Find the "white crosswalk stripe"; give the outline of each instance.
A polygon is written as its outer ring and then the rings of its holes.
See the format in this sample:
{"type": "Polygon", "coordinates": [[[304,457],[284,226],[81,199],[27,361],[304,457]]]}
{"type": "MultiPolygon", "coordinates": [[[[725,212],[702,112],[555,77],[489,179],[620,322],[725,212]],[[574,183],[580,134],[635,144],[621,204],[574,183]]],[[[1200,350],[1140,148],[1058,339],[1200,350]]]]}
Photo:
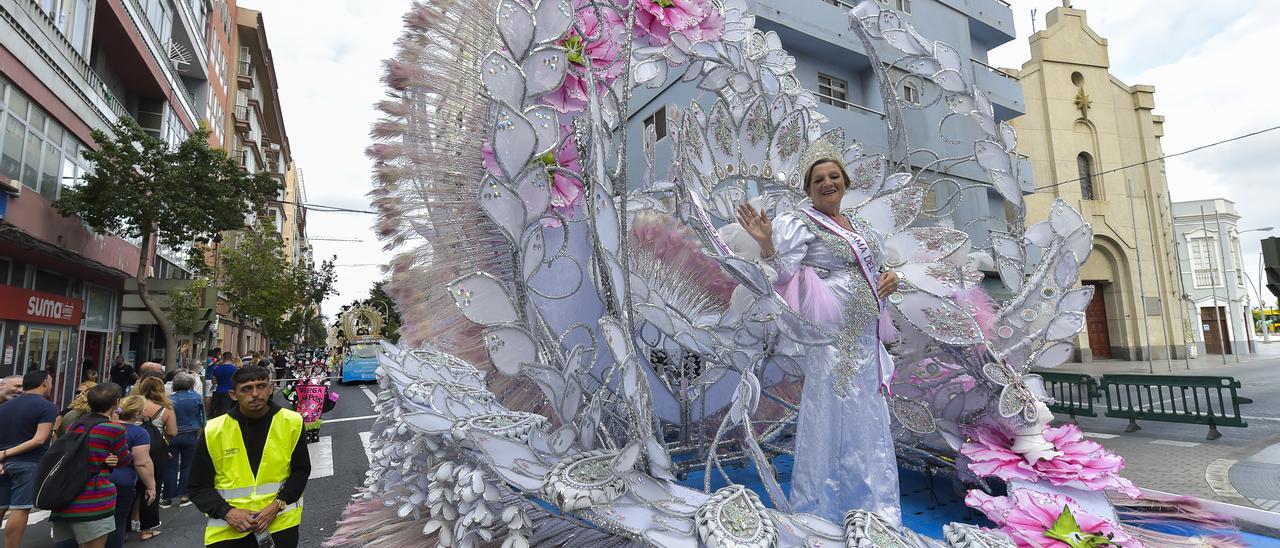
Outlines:
{"type": "Polygon", "coordinates": [[[1084,432],[1084,436],[1089,438],[1106,439],[1113,439],[1119,436],[1114,434],[1109,434],[1088,432],[1084,432]]]}
{"type": "Polygon", "coordinates": [[[316,479],[328,477],[334,475],[333,451],[332,436],[321,436],[317,442],[310,444],[309,451],[312,468],[309,479],[316,479]]]}
{"type": "Polygon", "coordinates": [[[359,434],[367,460],[367,462],[372,462],[372,455],[370,447],[371,439],[371,432],[367,431],[361,432],[359,434]]]}
{"type": "Polygon", "coordinates": [[[367,396],[371,403],[376,403],[377,396],[366,386],[361,386],[360,388],[365,395],[367,396]]]}
{"type": "MultiPolygon", "coordinates": [[[[28,525],[30,526],[48,519],[50,512],[45,510],[33,510],[28,516],[28,525]]],[[[0,528],[7,526],[8,520],[7,518],[0,522],[0,528]]]]}

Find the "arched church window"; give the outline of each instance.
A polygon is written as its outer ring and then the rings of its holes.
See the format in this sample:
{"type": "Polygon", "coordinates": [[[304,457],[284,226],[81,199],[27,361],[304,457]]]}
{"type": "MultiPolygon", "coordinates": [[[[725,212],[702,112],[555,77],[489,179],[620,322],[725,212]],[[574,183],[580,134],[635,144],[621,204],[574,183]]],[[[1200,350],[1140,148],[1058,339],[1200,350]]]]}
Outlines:
{"type": "Polygon", "coordinates": [[[1091,200],[1095,198],[1095,191],[1093,175],[1092,157],[1086,152],[1081,152],[1077,157],[1079,180],[1081,188],[1082,198],[1087,200],[1091,200]]]}

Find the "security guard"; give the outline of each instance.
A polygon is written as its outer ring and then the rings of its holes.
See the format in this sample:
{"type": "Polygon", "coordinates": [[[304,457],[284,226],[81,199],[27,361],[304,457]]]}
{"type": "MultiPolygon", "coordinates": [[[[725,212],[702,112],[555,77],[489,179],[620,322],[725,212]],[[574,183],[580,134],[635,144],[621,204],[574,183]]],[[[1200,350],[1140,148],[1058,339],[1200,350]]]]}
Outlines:
{"type": "Polygon", "coordinates": [[[303,420],[297,412],[280,408],[272,399],[274,390],[268,369],[255,365],[243,367],[234,374],[230,396],[237,404],[227,413],[208,422],[197,445],[189,485],[191,501],[209,517],[204,536],[204,545],[222,548],[260,546],[255,536],[268,532],[278,548],[295,548],[298,544],[303,505],[303,494],[311,469],[306,441],[302,434],[303,420]]]}

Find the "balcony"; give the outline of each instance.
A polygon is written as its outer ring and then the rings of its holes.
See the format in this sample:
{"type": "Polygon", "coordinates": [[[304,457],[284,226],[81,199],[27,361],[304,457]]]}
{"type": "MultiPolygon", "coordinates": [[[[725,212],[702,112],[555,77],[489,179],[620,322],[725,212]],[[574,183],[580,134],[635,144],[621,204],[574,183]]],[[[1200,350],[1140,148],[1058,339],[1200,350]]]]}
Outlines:
{"type": "Polygon", "coordinates": [[[235,128],[240,131],[246,133],[251,130],[250,113],[250,108],[246,105],[236,105],[234,109],[233,119],[235,128]]]}
{"type": "Polygon", "coordinates": [[[249,61],[239,61],[237,64],[237,82],[240,88],[245,89],[253,89],[255,82],[255,68],[249,61]]]}
{"type": "Polygon", "coordinates": [[[1022,88],[1018,78],[976,59],[971,59],[973,80],[975,86],[986,92],[992,101],[995,108],[996,118],[1000,120],[1008,120],[1024,114],[1026,110],[1022,88]]]}
{"type": "Polygon", "coordinates": [[[233,149],[230,154],[232,158],[242,169],[249,169],[248,155],[248,151],[241,149],[233,149]]]}

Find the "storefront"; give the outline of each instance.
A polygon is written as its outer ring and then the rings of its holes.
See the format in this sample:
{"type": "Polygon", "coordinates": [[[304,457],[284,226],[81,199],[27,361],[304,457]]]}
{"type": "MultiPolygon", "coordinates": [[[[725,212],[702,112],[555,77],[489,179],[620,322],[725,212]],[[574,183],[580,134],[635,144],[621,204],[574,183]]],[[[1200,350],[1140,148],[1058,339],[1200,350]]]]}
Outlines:
{"type": "Polygon", "coordinates": [[[0,339],[3,343],[3,351],[0,355],[0,370],[4,375],[21,374],[31,370],[43,369],[51,372],[54,377],[54,401],[60,403],[68,401],[80,376],[79,367],[73,364],[77,350],[80,326],[84,310],[84,301],[60,295],[8,285],[0,285],[0,319],[6,320],[0,330],[0,339]]]}

